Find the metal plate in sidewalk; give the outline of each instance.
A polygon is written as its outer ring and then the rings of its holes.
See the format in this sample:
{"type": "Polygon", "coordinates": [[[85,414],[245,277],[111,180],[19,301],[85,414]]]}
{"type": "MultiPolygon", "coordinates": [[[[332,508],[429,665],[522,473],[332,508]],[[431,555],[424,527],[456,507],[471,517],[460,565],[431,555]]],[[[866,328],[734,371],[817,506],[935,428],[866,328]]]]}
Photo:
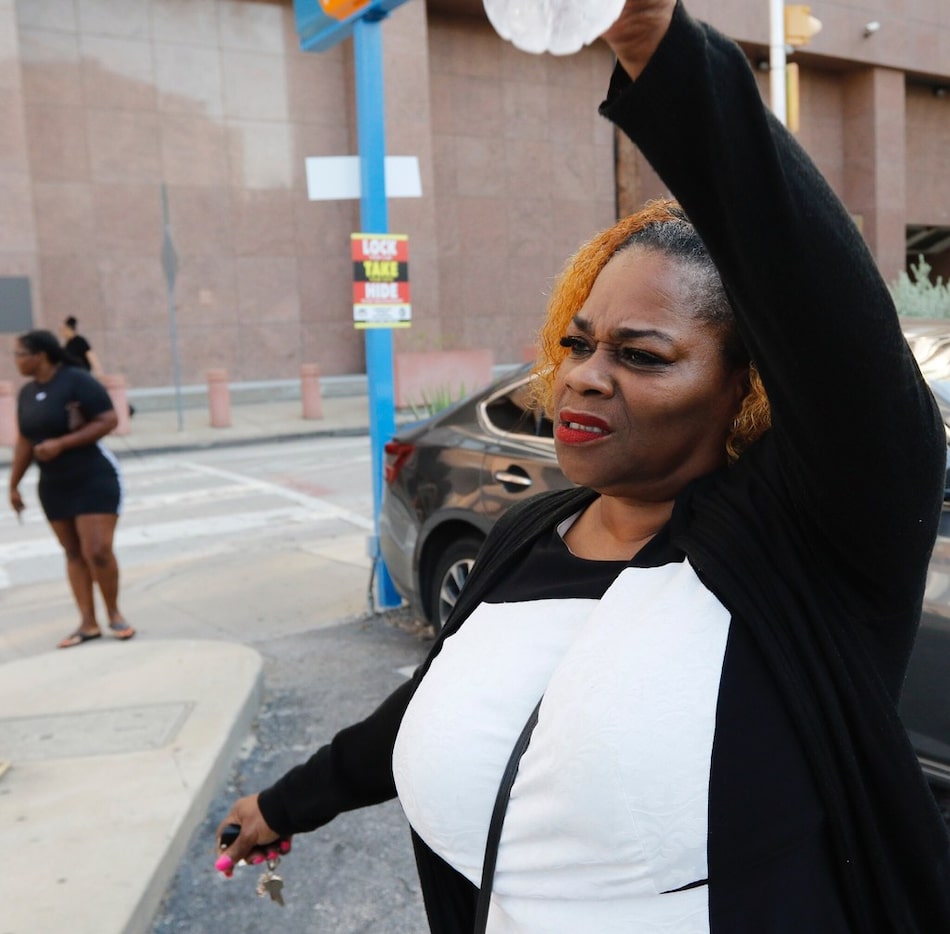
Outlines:
{"type": "Polygon", "coordinates": [[[173,741],[194,707],[192,702],[171,702],[159,704],[136,705],[113,709],[87,711],[31,717],[0,718],[0,752],[4,758],[16,762],[130,753],[160,748],[173,741]]]}

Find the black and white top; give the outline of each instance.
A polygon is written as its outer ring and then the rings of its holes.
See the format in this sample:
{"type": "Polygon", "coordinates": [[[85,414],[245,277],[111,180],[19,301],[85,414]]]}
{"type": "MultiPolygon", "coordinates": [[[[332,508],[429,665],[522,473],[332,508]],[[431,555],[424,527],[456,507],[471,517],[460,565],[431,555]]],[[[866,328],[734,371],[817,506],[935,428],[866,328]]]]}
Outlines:
{"type": "Polygon", "coordinates": [[[543,693],[539,719],[512,790],[499,849],[488,929],[493,932],[539,931],[572,934],[578,931],[701,934],[708,931],[706,848],[709,774],[720,676],[730,616],[664,535],[652,541],[633,562],[591,561],[573,556],[562,539],[572,518],[536,546],[442,648],[405,713],[394,750],[393,770],[400,801],[415,832],[441,857],[475,884],[479,883],[488,825],[501,776],[522,726],[543,693]]]}

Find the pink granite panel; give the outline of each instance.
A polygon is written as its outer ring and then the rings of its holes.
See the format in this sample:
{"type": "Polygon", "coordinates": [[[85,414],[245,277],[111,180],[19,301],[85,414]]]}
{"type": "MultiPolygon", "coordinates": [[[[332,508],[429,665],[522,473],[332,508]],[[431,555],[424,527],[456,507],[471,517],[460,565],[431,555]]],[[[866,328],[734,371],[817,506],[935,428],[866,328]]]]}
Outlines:
{"type": "Polygon", "coordinates": [[[95,230],[92,187],[88,184],[77,182],[39,182],[34,185],[33,194],[38,251],[42,254],[89,254],[94,241],[95,230]]]}
{"type": "Polygon", "coordinates": [[[222,89],[225,116],[250,120],[285,120],[288,115],[287,83],[284,59],[282,55],[264,55],[259,51],[228,51],[221,52],[222,89]]]}
{"type": "Polygon", "coordinates": [[[230,183],[239,188],[292,188],[294,174],[292,160],[294,150],[292,128],[283,122],[238,120],[234,119],[228,123],[228,162],[230,183]]]}
{"type": "Polygon", "coordinates": [[[37,105],[26,108],[24,112],[31,168],[34,180],[45,181],[84,180],[88,177],[89,167],[85,116],[82,110],[66,107],[37,105]]]}
{"type": "Polygon", "coordinates": [[[446,129],[451,132],[468,137],[496,137],[501,134],[504,120],[503,107],[499,83],[493,79],[463,75],[445,76],[444,83],[451,93],[450,112],[451,123],[446,129]]]}
{"type": "MultiPolygon", "coordinates": [[[[183,383],[194,385],[207,385],[207,372],[210,368],[227,370],[229,381],[238,382],[248,378],[243,375],[241,359],[242,329],[234,322],[230,324],[207,326],[197,325],[189,329],[188,338],[179,342],[179,356],[181,363],[183,383]]],[[[163,341],[164,347],[171,347],[167,333],[163,341]]],[[[170,350],[165,350],[169,368],[171,359],[170,350]]],[[[202,416],[207,419],[207,411],[202,416]]]]}
{"type": "Polygon", "coordinates": [[[543,198],[520,198],[516,200],[502,202],[507,214],[506,222],[507,236],[505,247],[510,255],[519,259],[547,254],[549,239],[554,231],[556,222],[552,202],[548,196],[543,198]]]}
{"type": "MultiPolygon", "coordinates": [[[[546,84],[547,80],[548,66],[545,56],[529,54],[518,49],[509,43],[504,42],[500,44],[501,69],[497,73],[503,76],[505,80],[511,80],[517,82],[541,83],[546,84]]],[[[463,36],[460,41],[465,41],[463,36]]]]}
{"type": "Polygon", "coordinates": [[[161,183],[162,177],[159,116],[154,113],[114,110],[90,110],[86,111],[87,129],[86,135],[93,179],[104,182],[143,182],[161,183]]]}
{"type": "Polygon", "coordinates": [[[549,235],[545,241],[547,255],[555,264],[554,269],[559,270],[568,257],[573,255],[583,244],[601,230],[612,225],[615,219],[613,204],[599,204],[591,200],[585,201],[584,200],[552,200],[552,222],[549,235]]]}
{"type": "Polygon", "coordinates": [[[97,264],[94,257],[87,255],[58,254],[54,255],[39,255],[40,273],[39,279],[45,316],[45,325],[55,331],[63,320],[70,315],[77,317],[83,333],[104,333],[106,317],[97,264]]]}
{"type": "Polygon", "coordinates": [[[194,45],[216,46],[218,40],[217,33],[216,0],[151,0],[151,13],[152,33],[154,40],[194,45]]]}
{"type": "Polygon", "coordinates": [[[96,35],[142,38],[149,36],[149,10],[150,0],[74,0],[77,6],[80,30],[84,33],[96,35]]]}
{"type": "Polygon", "coordinates": [[[329,376],[362,373],[366,370],[364,332],[355,329],[351,320],[333,320],[314,324],[306,323],[300,327],[301,353],[300,358],[302,363],[315,363],[319,366],[321,376],[329,376]]]}
{"type": "MultiPolygon", "coordinates": [[[[359,232],[359,209],[357,203],[348,201],[311,202],[297,196],[293,203],[297,256],[324,257],[344,267],[349,260],[350,233],[359,232]]],[[[310,265],[310,259],[301,265],[310,265]]]]}
{"type": "Polygon", "coordinates": [[[135,184],[101,183],[94,186],[95,247],[105,256],[120,255],[136,255],[157,259],[162,237],[162,223],[160,187],[156,184],[135,184]]]}
{"type": "MultiPolygon", "coordinates": [[[[440,314],[446,317],[463,316],[469,313],[484,314],[487,309],[506,309],[510,301],[507,293],[505,272],[507,260],[504,256],[480,252],[474,248],[463,260],[452,264],[443,264],[440,269],[441,299],[440,314]]],[[[459,338],[450,334],[447,328],[443,327],[443,340],[455,341],[459,338]]],[[[452,343],[446,346],[460,346],[452,343]]]]}
{"type": "Polygon", "coordinates": [[[28,0],[28,3],[16,3],[16,19],[20,27],[21,32],[26,29],[33,28],[56,30],[64,32],[77,32],[78,24],[76,7],[73,2],[65,3],[60,0],[28,0]]]}
{"type": "MultiPolygon", "coordinates": [[[[506,255],[508,251],[509,237],[509,221],[508,200],[499,198],[475,198],[458,198],[456,220],[467,242],[483,254],[498,253],[506,255]]],[[[468,257],[463,257],[461,261],[466,262],[468,257]]]]}
{"type": "Polygon", "coordinates": [[[324,53],[317,54],[301,52],[289,55],[285,61],[286,81],[286,95],[289,115],[294,121],[321,124],[335,128],[346,123],[354,109],[348,95],[348,82],[341,56],[328,56],[324,53]]]}
{"type": "Polygon", "coordinates": [[[279,189],[252,191],[234,190],[232,200],[235,251],[239,255],[293,256],[296,252],[293,203],[297,194],[279,189]]]}
{"type": "Polygon", "coordinates": [[[285,19],[292,18],[292,11],[289,5],[274,3],[250,3],[245,0],[218,0],[216,7],[220,48],[269,53],[281,53],[285,50],[290,33],[286,29],[285,19]]]}
{"type": "Polygon", "coordinates": [[[170,223],[176,249],[182,257],[232,257],[234,252],[235,238],[234,212],[232,206],[232,191],[229,187],[191,186],[169,186],[168,191],[170,223]]]}
{"type": "Polygon", "coordinates": [[[162,114],[160,120],[160,141],[163,175],[167,183],[173,185],[190,185],[217,186],[227,184],[230,178],[228,139],[226,128],[203,117],[175,114],[162,114]]]}
{"type": "Polygon", "coordinates": [[[456,153],[458,140],[453,135],[434,135],[432,143],[433,147],[433,175],[434,189],[441,211],[448,200],[456,196],[459,190],[459,172],[458,159],[456,153]]]}
{"type": "Polygon", "coordinates": [[[242,327],[240,333],[240,347],[237,365],[242,379],[254,380],[269,379],[291,379],[299,377],[301,358],[301,338],[299,321],[286,322],[249,323],[242,327]]]}
{"type": "Polygon", "coordinates": [[[28,178],[22,175],[10,175],[0,174],[0,203],[3,213],[3,222],[0,226],[0,253],[21,253],[26,257],[32,256],[36,249],[36,235],[32,195],[28,178]]]}
{"type": "MultiPolygon", "coordinates": [[[[166,315],[164,320],[157,318],[153,325],[130,331],[106,331],[96,345],[96,352],[106,363],[107,372],[124,375],[128,388],[142,388],[156,386],[170,386],[174,383],[170,333],[166,315]],[[141,353],[144,346],[150,350],[148,354],[141,353]]],[[[187,384],[191,380],[183,373],[183,382],[187,384]]],[[[174,425],[174,414],[170,414],[170,419],[174,425]]]]}
{"type": "Polygon", "coordinates": [[[224,112],[224,101],[221,70],[221,57],[217,49],[191,45],[163,43],[154,43],[153,49],[159,109],[165,113],[188,113],[211,117],[220,117],[224,112]]]}
{"type": "Polygon", "coordinates": [[[112,255],[98,260],[98,273],[103,302],[104,324],[107,331],[134,331],[152,326],[159,320],[167,326],[168,302],[167,288],[161,265],[154,256],[130,256],[112,255]]]}
{"type": "Polygon", "coordinates": [[[23,109],[23,101],[20,92],[14,89],[0,88],[0,173],[26,173],[28,169],[27,146],[23,109]]]}
{"type": "Polygon", "coordinates": [[[236,260],[232,257],[205,255],[192,258],[180,268],[176,283],[176,302],[182,326],[188,334],[192,327],[213,325],[218,326],[229,325],[236,320],[237,291],[236,260]]]}
{"type": "MultiPolygon", "coordinates": [[[[466,136],[457,136],[455,140],[455,155],[457,171],[457,194],[464,196],[503,197],[508,191],[506,143],[503,139],[466,136]]],[[[517,154],[512,153],[512,162],[517,154]]],[[[525,168],[516,162],[518,168],[525,168]]]]}
{"type": "Polygon", "coordinates": [[[559,143],[557,155],[550,160],[551,194],[562,201],[569,200],[590,201],[592,192],[596,186],[596,173],[601,167],[595,163],[594,152],[586,138],[572,141],[563,140],[559,143]]]}
{"type": "Polygon", "coordinates": [[[505,145],[505,161],[500,172],[508,194],[520,197],[537,197],[550,196],[557,193],[552,163],[561,155],[555,155],[550,144],[539,140],[506,140],[505,145]]]}
{"type": "Polygon", "coordinates": [[[100,108],[112,108],[128,110],[154,110],[156,101],[155,78],[151,46],[146,40],[84,35],[81,39],[83,96],[88,105],[100,108]]]}
{"type": "Polygon", "coordinates": [[[509,309],[501,309],[491,331],[496,336],[496,360],[499,364],[520,362],[524,345],[535,343],[538,331],[544,320],[547,303],[553,283],[553,264],[545,258],[539,257],[531,263],[510,263],[507,271],[508,291],[511,297],[509,309]]]}
{"type": "MultiPolygon", "coordinates": [[[[421,135],[427,132],[430,115],[430,110],[427,77],[419,74],[416,67],[412,69],[405,69],[387,86],[386,99],[386,117],[390,135],[397,137],[399,127],[407,125],[417,132],[413,139],[419,139],[421,135]]],[[[487,123],[493,122],[493,115],[489,115],[487,123]]]]}
{"type": "MultiPolygon", "coordinates": [[[[549,100],[550,90],[545,84],[525,84],[514,82],[505,82],[502,87],[504,126],[505,135],[510,138],[546,139],[550,131],[552,116],[549,112],[549,100]]],[[[551,109],[559,116],[561,109],[560,95],[557,95],[551,109]]]]}
{"type": "Polygon", "coordinates": [[[305,325],[318,329],[324,326],[332,327],[342,324],[353,329],[353,296],[351,271],[343,269],[340,264],[327,259],[314,258],[313,262],[298,263],[297,286],[300,299],[300,319],[305,325]]]}
{"type": "Polygon", "coordinates": [[[445,36],[440,36],[437,41],[448,43],[449,69],[453,74],[494,79],[502,73],[502,61],[508,53],[509,44],[500,42],[497,36],[487,23],[481,24],[473,20],[468,19],[459,21],[445,36]]]}
{"type": "Polygon", "coordinates": [[[297,287],[297,258],[248,256],[238,258],[236,262],[238,289],[238,318],[243,325],[299,322],[300,312],[300,297],[297,287]]]}
{"type": "Polygon", "coordinates": [[[21,29],[19,37],[19,54],[24,100],[38,104],[56,104],[78,106],[82,101],[81,60],[77,36],[73,33],[48,30],[21,29]]]}

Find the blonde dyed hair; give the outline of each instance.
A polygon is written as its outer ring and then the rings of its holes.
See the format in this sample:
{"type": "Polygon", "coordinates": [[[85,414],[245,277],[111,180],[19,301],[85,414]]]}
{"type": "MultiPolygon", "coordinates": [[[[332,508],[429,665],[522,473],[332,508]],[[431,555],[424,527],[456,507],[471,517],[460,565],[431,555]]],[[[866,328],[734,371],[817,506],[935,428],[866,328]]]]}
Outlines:
{"type": "Polygon", "coordinates": [[[702,241],[680,206],[674,200],[662,199],[649,202],[639,211],[622,219],[587,242],[568,260],[555,282],[547,307],[546,318],[538,334],[538,354],[533,370],[534,401],[537,407],[551,415],[555,376],[570,351],[559,343],[587,300],[597,278],[610,259],[618,253],[634,247],[657,251],[687,264],[699,274],[693,287],[696,317],[722,328],[723,350],[729,364],[749,367],[749,386],[726,442],[727,457],[731,463],[771,426],[769,401],[758,370],[750,361],[739,337],[733,312],[717,270],[702,241]]]}

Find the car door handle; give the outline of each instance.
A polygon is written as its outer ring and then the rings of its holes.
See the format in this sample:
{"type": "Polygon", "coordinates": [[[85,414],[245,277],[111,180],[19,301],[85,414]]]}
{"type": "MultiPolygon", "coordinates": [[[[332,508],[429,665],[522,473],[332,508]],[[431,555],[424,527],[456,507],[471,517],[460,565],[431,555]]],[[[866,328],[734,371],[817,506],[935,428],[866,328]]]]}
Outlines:
{"type": "Polygon", "coordinates": [[[511,471],[499,470],[493,474],[494,480],[505,486],[513,486],[525,488],[530,487],[532,482],[529,476],[522,473],[516,473],[511,471]]]}

